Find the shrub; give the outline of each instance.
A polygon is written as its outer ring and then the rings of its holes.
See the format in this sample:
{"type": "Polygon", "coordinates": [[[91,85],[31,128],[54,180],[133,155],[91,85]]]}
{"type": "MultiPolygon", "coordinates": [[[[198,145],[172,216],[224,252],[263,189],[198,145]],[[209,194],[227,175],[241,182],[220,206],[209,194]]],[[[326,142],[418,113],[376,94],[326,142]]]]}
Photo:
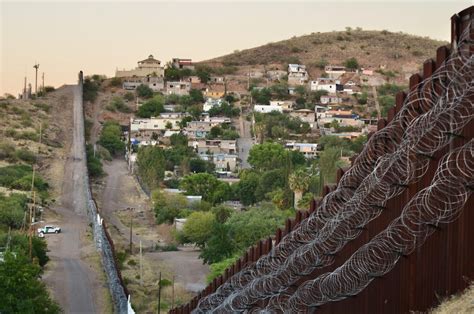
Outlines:
{"type": "Polygon", "coordinates": [[[44,103],[35,103],[34,105],[35,107],[40,109],[47,113],[49,113],[52,106],[48,104],[44,103]]]}
{"type": "Polygon", "coordinates": [[[121,139],[122,133],[120,125],[114,121],[108,121],[104,124],[99,140],[99,144],[108,150],[111,154],[116,156],[124,152],[125,148],[125,143],[121,139]]]}
{"type": "Polygon", "coordinates": [[[147,85],[141,84],[136,88],[136,92],[139,97],[146,98],[151,98],[153,95],[153,90],[149,87],[147,85]]]}
{"type": "Polygon", "coordinates": [[[7,143],[3,142],[5,143],[0,143],[0,160],[6,160],[12,162],[16,161],[17,156],[16,155],[15,150],[15,146],[9,143],[7,143]]]}
{"type": "Polygon", "coordinates": [[[121,86],[122,82],[122,79],[119,77],[115,77],[111,79],[110,84],[112,86],[116,86],[114,87],[121,86]]]}
{"type": "Polygon", "coordinates": [[[36,155],[32,152],[28,150],[24,149],[20,149],[15,152],[15,154],[17,158],[30,164],[33,164],[36,160],[36,155]]]}
{"type": "Polygon", "coordinates": [[[347,59],[345,62],[345,67],[350,69],[354,69],[354,70],[359,68],[359,64],[357,60],[357,59],[352,57],[352,58],[347,59]]]}
{"type": "Polygon", "coordinates": [[[135,99],[135,95],[131,92],[127,92],[123,97],[126,101],[133,101],[135,99]]]}

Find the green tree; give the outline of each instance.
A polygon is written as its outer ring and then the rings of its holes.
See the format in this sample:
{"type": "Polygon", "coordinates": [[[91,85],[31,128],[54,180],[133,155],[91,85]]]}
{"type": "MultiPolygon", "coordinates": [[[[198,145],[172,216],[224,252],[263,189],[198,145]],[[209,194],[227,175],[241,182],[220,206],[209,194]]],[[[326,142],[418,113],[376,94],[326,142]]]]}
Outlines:
{"type": "Polygon", "coordinates": [[[96,82],[91,80],[91,79],[86,77],[84,80],[83,85],[83,97],[84,101],[88,101],[93,102],[95,101],[98,95],[99,88],[99,84],[96,82]]]}
{"type": "Polygon", "coordinates": [[[181,180],[180,184],[180,188],[186,191],[186,195],[201,195],[204,200],[212,203],[221,202],[225,200],[230,196],[230,189],[227,184],[218,180],[214,175],[207,173],[198,173],[186,176],[181,180]]]}
{"type": "Polygon", "coordinates": [[[137,117],[144,118],[156,117],[157,116],[161,113],[165,111],[164,108],[164,97],[161,95],[156,95],[150,100],[141,105],[138,109],[137,114],[136,112],[137,117]]]}
{"type": "Polygon", "coordinates": [[[355,70],[359,68],[359,64],[356,58],[353,57],[346,60],[344,66],[345,64],[345,67],[350,69],[355,70]]]}
{"type": "Polygon", "coordinates": [[[100,137],[98,143],[109,151],[111,155],[117,156],[123,153],[125,149],[125,143],[121,139],[122,133],[120,125],[114,121],[106,121],[103,126],[100,137]]]}
{"type": "Polygon", "coordinates": [[[200,247],[204,247],[205,244],[212,235],[212,229],[213,225],[216,221],[214,214],[211,212],[193,212],[188,216],[183,228],[183,233],[185,237],[189,243],[194,243],[200,247]]]}
{"type": "Polygon", "coordinates": [[[205,246],[201,251],[199,257],[202,258],[204,263],[210,264],[218,262],[230,257],[235,254],[236,250],[235,242],[230,234],[230,227],[226,224],[222,224],[215,222],[213,225],[211,235],[205,246]]]}
{"type": "Polygon", "coordinates": [[[136,92],[139,97],[145,98],[149,98],[153,97],[153,91],[151,88],[144,84],[140,84],[136,89],[136,92]]]}
{"type": "Polygon", "coordinates": [[[162,149],[158,147],[148,146],[140,147],[137,156],[137,161],[138,173],[141,178],[146,185],[151,189],[158,187],[160,182],[163,180],[164,176],[165,166],[166,166],[164,153],[162,149]]]}
{"type": "Polygon", "coordinates": [[[271,142],[267,142],[259,145],[254,145],[250,150],[249,154],[248,161],[253,168],[264,171],[280,167],[287,161],[288,154],[281,144],[271,142]]]}
{"type": "Polygon", "coordinates": [[[307,171],[303,168],[300,168],[296,170],[289,176],[289,185],[290,189],[294,192],[294,207],[295,209],[299,209],[298,205],[301,200],[303,196],[303,193],[308,189],[310,182],[310,177],[307,171]]]}
{"type": "Polygon", "coordinates": [[[270,204],[271,205],[266,205],[256,208],[251,208],[246,211],[230,217],[225,224],[229,226],[229,233],[236,243],[236,247],[240,250],[244,250],[256,243],[257,241],[273,234],[277,228],[281,226],[290,213],[279,210],[270,204]]]}
{"type": "Polygon", "coordinates": [[[238,184],[238,197],[243,205],[247,206],[253,204],[257,202],[256,194],[255,193],[259,184],[259,174],[249,170],[243,170],[240,175],[240,180],[238,184]]]}
{"type": "Polygon", "coordinates": [[[33,264],[29,262],[26,256],[18,252],[14,254],[7,252],[4,257],[4,261],[0,263],[0,313],[45,313],[52,314],[61,312],[59,306],[51,299],[43,282],[39,280],[41,269],[38,265],[33,264]]]}
{"type": "Polygon", "coordinates": [[[191,89],[189,93],[190,98],[191,97],[193,104],[203,103],[205,100],[202,91],[198,89],[191,89]]]}
{"type": "Polygon", "coordinates": [[[185,216],[185,211],[188,207],[188,202],[185,196],[180,194],[176,194],[166,193],[155,190],[152,194],[152,198],[156,219],[158,224],[169,223],[167,224],[172,224],[175,218],[180,218],[185,216]]]}

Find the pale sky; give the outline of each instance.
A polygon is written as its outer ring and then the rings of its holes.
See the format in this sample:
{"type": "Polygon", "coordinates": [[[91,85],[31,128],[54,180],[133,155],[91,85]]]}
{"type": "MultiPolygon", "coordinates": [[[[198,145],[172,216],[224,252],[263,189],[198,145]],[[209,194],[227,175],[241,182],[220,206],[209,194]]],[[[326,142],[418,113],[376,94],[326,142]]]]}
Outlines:
{"type": "Polygon", "coordinates": [[[342,30],[347,26],[373,30],[399,31],[444,40],[450,40],[450,16],[473,4],[471,0],[435,1],[384,1],[380,0],[362,1],[339,0],[333,1],[195,1],[81,1],[29,1],[10,1],[0,0],[0,96],[7,92],[16,96],[22,88],[24,76],[34,85],[34,63],[39,62],[39,79],[44,71],[46,85],[58,86],[76,81],[78,71],[83,70],[86,75],[97,74],[114,75],[116,68],[135,68],[136,62],[152,54],[164,64],[173,57],[190,58],[196,61],[208,59],[229,53],[296,36],[318,32],[342,30]]]}

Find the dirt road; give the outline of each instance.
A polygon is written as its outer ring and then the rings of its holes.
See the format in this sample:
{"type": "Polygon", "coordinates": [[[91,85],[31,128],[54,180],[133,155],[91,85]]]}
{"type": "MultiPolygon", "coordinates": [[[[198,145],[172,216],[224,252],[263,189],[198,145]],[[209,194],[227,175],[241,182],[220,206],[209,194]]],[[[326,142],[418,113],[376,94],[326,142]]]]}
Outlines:
{"type": "MultiPolygon", "coordinates": [[[[71,122],[63,131],[67,134],[67,148],[70,152],[66,160],[58,161],[63,163],[63,174],[60,200],[53,209],[56,215],[45,215],[46,223],[61,225],[62,233],[55,235],[47,235],[49,254],[51,261],[43,277],[48,287],[52,290],[53,296],[59,303],[66,313],[103,313],[108,311],[106,303],[108,291],[103,272],[101,272],[99,256],[91,239],[88,220],[86,214],[85,188],[84,184],[85,162],[83,158],[84,140],[81,127],[73,127],[71,122]]],[[[66,116],[68,111],[73,112],[72,119],[76,126],[80,116],[80,92],[78,86],[66,86],[64,92],[71,94],[63,109],[66,116]]]]}

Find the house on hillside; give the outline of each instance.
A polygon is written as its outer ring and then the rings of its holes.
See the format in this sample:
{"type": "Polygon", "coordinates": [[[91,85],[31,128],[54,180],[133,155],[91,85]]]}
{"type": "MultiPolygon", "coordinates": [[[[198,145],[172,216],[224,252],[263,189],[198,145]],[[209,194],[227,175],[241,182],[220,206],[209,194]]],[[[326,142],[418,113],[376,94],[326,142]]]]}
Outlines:
{"type": "Polygon", "coordinates": [[[161,65],[161,61],[154,59],[153,55],[149,55],[147,59],[140,61],[138,61],[138,65],[135,69],[131,70],[116,70],[115,77],[142,77],[151,76],[164,77],[164,69],[161,65]]]}
{"type": "Polygon", "coordinates": [[[324,90],[328,92],[329,93],[336,93],[337,89],[337,83],[335,80],[328,78],[317,78],[317,79],[310,82],[310,90],[313,91],[324,90]]]}
{"type": "Polygon", "coordinates": [[[155,92],[163,91],[164,89],[164,79],[163,77],[153,76],[148,76],[144,77],[137,77],[127,78],[123,80],[122,84],[122,88],[126,90],[135,90],[138,86],[142,85],[146,85],[147,86],[155,92]]]}
{"type": "Polygon", "coordinates": [[[303,85],[307,83],[309,77],[305,65],[295,64],[289,64],[288,67],[288,84],[291,85],[303,85]]]}
{"type": "Polygon", "coordinates": [[[192,61],[192,59],[174,58],[173,57],[171,65],[175,68],[178,69],[185,69],[194,70],[194,65],[192,61]]]}
{"type": "Polygon", "coordinates": [[[216,139],[212,140],[200,139],[194,140],[188,140],[188,146],[192,147],[199,155],[204,154],[236,154],[237,148],[236,140],[228,140],[216,139]]]}
{"type": "Polygon", "coordinates": [[[203,92],[204,97],[215,99],[219,99],[224,97],[226,92],[225,87],[226,86],[220,85],[211,85],[203,92]]]}
{"type": "Polygon", "coordinates": [[[209,79],[208,83],[211,84],[224,84],[225,82],[225,77],[221,76],[211,76],[209,79]]]}
{"type": "Polygon", "coordinates": [[[346,73],[346,69],[344,66],[336,65],[329,65],[325,66],[325,71],[331,79],[337,79],[341,76],[346,73]]]}
{"type": "Polygon", "coordinates": [[[288,100],[271,100],[270,102],[270,106],[280,106],[284,112],[289,112],[293,110],[295,103],[294,101],[288,100]]]}
{"type": "Polygon", "coordinates": [[[132,143],[139,146],[156,145],[160,142],[167,141],[166,138],[169,138],[172,134],[179,133],[181,120],[187,114],[181,113],[162,113],[159,117],[145,118],[130,118],[130,139],[132,143]]]}
{"type": "Polygon", "coordinates": [[[184,131],[185,135],[187,135],[189,139],[204,139],[209,133],[212,127],[220,125],[217,123],[203,121],[190,121],[184,131]]]}
{"type": "Polygon", "coordinates": [[[277,81],[281,80],[284,77],[288,75],[288,72],[283,70],[270,70],[266,72],[266,74],[267,78],[273,81],[277,81]]]}
{"type": "Polygon", "coordinates": [[[254,111],[256,112],[265,113],[269,113],[273,111],[281,112],[281,113],[283,112],[283,108],[281,106],[277,105],[255,105],[254,107],[254,111]]]}
{"type": "Polygon", "coordinates": [[[188,95],[190,90],[191,90],[191,83],[186,81],[169,81],[167,82],[166,83],[166,94],[170,95],[171,94],[180,95],[180,96],[184,95],[188,95]]]}
{"type": "Polygon", "coordinates": [[[338,104],[342,103],[342,98],[335,94],[328,94],[326,95],[322,95],[320,98],[320,103],[323,104],[338,104]]]}
{"type": "Polygon", "coordinates": [[[289,142],[285,144],[285,149],[290,150],[297,151],[303,154],[307,159],[316,157],[318,153],[318,144],[316,143],[305,143],[289,142]]]}
{"type": "Polygon", "coordinates": [[[223,172],[228,171],[234,172],[237,170],[238,160],[238,156],[234,154],[199,154],[199,157],[204,160],[212,162],[215,166],[215,171],[219,172],[223,172]]]}
{"type": "Polygon", "coordinates": [[[309,124],[311,128],[315,128],[316,126],[316,117],[315,112],[314,110],[306,109],[298,109],[300,110],[295,110],[289,113],[290,116],[295,118],[299,118],[302,122],[305,122],[309,124]]]}
{"type": "Polygon", "coordinates": [[[203,106],[203,110],[204,112],[208,112],[211,109],[216,107],[216,108],[220,107],[223,101],[222,99],[207,98],[206,101],[203,106]]]}

